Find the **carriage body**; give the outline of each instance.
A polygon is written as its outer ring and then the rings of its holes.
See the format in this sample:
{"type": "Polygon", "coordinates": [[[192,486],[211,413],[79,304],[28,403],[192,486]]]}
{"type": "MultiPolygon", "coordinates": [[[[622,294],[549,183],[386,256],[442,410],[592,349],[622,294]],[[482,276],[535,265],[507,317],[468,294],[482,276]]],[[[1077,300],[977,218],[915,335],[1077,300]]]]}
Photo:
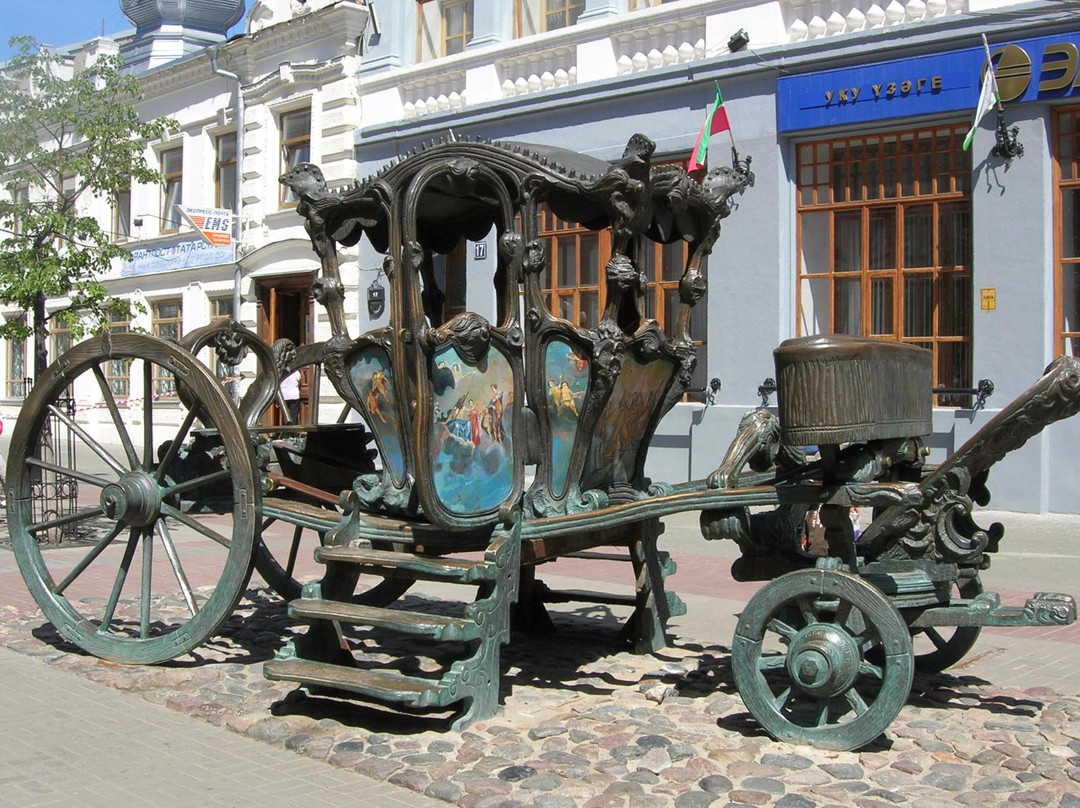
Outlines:
{"type": "Polygon", "coordinates": [[[335,244],[355,244],[363,234],[384,258],[383,268],[390,280],[389,325],[353,339],[335,334],[344,354],[334,384],[362,415],[376,437],[383,470],[356,482],[357,500],[366,511],[421,519],[451,531],[496,524],[501,510],[523,503],[526,518],[551,517],[646,496],[644,461],[655,426],[688,387],[696,358],[689,334],[690,311],[704,291],[703,268],[732,195],[752,180],[749,174],[721,168],[697,183],[680,170],[651,170],[653,143],[637,134],[615,164],[551,147],[456,141],[428,146],[352,189],[329,191],[315,166],[302,164],[281,179],[301,196],[299,209],[329,276],[336,265],[335,244]],[[541,211],[546,208],[563,220],[613,232],[613,255],[606,268],[607,304],[596,328],[580,327],[552,313],[541,291],[551,265],[538,236],[541,211]],[[494,322],[472,311],[448,317],[444,312],[447,295],[434,271],[434,255],[450,253],[462,239],[479,240],[495,231],[494,322]],[[671,335],[640,313],[644,282],[635,258],[648,243],[684,239],[689,246],[680,289],[680,312],[671,335]],[[525,467],[535,469],[526,491],[525,467]]]}

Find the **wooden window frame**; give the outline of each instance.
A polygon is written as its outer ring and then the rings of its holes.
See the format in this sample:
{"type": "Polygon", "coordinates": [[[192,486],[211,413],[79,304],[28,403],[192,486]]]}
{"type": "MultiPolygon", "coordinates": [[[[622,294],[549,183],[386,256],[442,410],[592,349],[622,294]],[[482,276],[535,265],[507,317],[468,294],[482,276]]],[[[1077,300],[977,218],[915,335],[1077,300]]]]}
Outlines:
{"type": "MultiPolygon", "coordinates": [[[[154,336],[165,339],[179,339],[183,333],[183,305],[182,298],[174,297],[156,300],[151,303],[151,331],[154,336]],[[172,305],[176,305],[176,314],[172,316],[162,316],[162,308],[172,305]],[[170,326],[175,326],[175,334],[165,333],[170,326]]],[[[174,397],[176,393],[174,376],[162,365],[154,364],[153,391],[155,399],[166,397],[174,397]]]]}
{"type": "Polygon", "coordinates": [[[131,239],[131,192],[128,188],[117,192],[113,199],[112,210],[112,241],[117,242],[124,242],[131,239]]]}
{"type": "MultiPolygon", "coordinates": [[[[280,147],[281,159],[281,173],[285,173],[292,167],[294,156],[306,149],[308,161],[311,157],[311,133],[312,115],[310,106],[281,112],[279,116],[280,147]],[[298,118],[302,116],[307,116],[308,125],[304,134],[287,137],[286,130],[289,120],[298,118]]],[[[280,209],[295,208],[299,202],[299,197],[294,190],[282,185],[279,198],[280,209]]]]}
{"type": "Polygon", "coordinates": [[[237,212],[237,207],[235,198],[236,190],[235,172],[237,167],[237,159],[238,139],[236,131],[219,135],[214,139],[215,157],[214,179],[215,187],[215,207],[222,209],[228,209],[237,212]],[[232,144],[232,158],[222,158],[222,145],[231,140],[232,144]],[[222,183],[222,175],[231,168],[233,173],[233,178],[226,183],[222,183]],[[223,186],[227,186],[228,196],[234,197],[230,205],[223,192],[223,186]]]}
{"type": "Polygon", "coordinates": [[[585,0],[542,0],[542,8],[541,17],[544,33],[570,27],[576,24],[577,20],[585,10],[585,0]],[[549,23],[550,15],[560,14],[562,18],[562,24],[553,27],[549,23]]]}
{"type": "MultiPolygon", "coordinates": [[[[973,340],[972,316],[973,288],[970,157],[960,149],[967,125],[945,124],[932,127],[802,142],[796,145],[796,292],[797,334],[814,332],[803,324],[814,303],[804,304],[805,287],[822,282],[829,313],[823,332],[836,334],[845,324],[839,321],[838,288],[841,283],[859,281],[859,325],[846,332],[920,345],[932,349],[934,386],[971,387],[973,340]],[[905,240],[908,219],[923,209],[930,211],[929,248],[930,266],[909,265],[905,253],[914,240],[905,240]],[[905,315],[911,323],[915,310],[905,310],[905,289],[929,280],[932,297],[928,333],[906,334],[905,315]],[[891,264],[871,269],[871,224],[874,217],[887,223],[876,232],[887,235],[891,218],[891,264]],[[859,252],[856,269],[838,269],[840,261],[851,262],[852,253],[840,254],[838,222],[853,222],[858,218],[859,252]],[[825,256],[811,273],[803,263],[810,216],[819,217],[819,241],[826,243],[825,256]],[[943,214],[952,211],[967,219],[966,247],[961,241],[952,251],[945,249],[947,233],[942,226],[943,214]],[[944,378],[951,365],[941,347],[952,344],[967,345],[966,366],[944,378]],[[875,286],[890,289],[888,299],[875,308],[875,286]],[[962,261],[945,266],[941,258],[950,254],[962,261]],[[947,318],[955,324],[951,334],[942,324],[947,318]],[[890,328],[875,327],[876,322],[888,321],[890,328]]],[[[971,399],[966,396],[938,396],[938,406],[967,406],[971,399]]]]}
{"type": "Polygon", "coordinates": [[[417,35],[416,56],[418,62],[464,53],[474,36],[474,0],[417,0],[417,35]],[[424,45],[424,14],[423,7],[434,3],[439,9],[439,27],[438,52],[427,55],[424,45]],[[447,31],[448,11],[459,7],[463,9],[462,33],[450,36],[447,31]],[[460,39],[460,48],[451,51],[447,44],[460,39]]]}
{"type": "MultiPolygon", "coordinates": [[[[1080,193],[1080,107],[1070,106],[1054,109],[1052,117],[1052,140],[1054,195],[1054,310],[1054,356],[1070,355],[1076,357],[1080,356],[1080,250],[1073,250],[1078,256],[1066,258],[1064,241],[1065,225],[1065,195],[1072,192],[1080,193]],[[1068,307],[1076,327],[1072,329],[1067,328],[1066,305],[1066,275],[1070,272],[1075,273],[1074,296],[1068,307]],[[1062,147],[1065,134],[1070,136],[1068,154],[1062,147]],[[1070,119],[1069,132],[1061,131],[1065,119],[1070,119]]],[[[1080,205],[1076,205],[1074,226],[1080,239],[1080,205]]]]}
{"type": "Polygon", "coordinates": [[[169,234],[178,232],[181,219],[178,210],[173,216],[173,210],[183,203],[183,146],[179,145],[160,151],[159,159],[163,181],[162,199],[160,221],[160,233],[169,234]],[[178,158],[176,168],[171,170],[167,163],[174,155],[178,158]],[[175,189],[175,199],[172,198],[175,189]]]}
{"type": "MultiPolygon", "coordinates": [[[[114,396],[120,399],[126,399],[130,393],[130,369],[131,359],[110,359],[105,365],[104,371],[108,385],[114,396]]],[[[110,333],[120,334],[129,332],[131,327],[130,321],[127,315],[123,315],[113,312],[109,328],[110,333]]]]}
{"type": "MultiPolygon", "coordinates": [[[[16,339],[7,339],[7,376],[5,388],[5,396],[12,399],[25,398],[27,392],[25,381],[28,374],[28,353],[27,349],[28,341],[25,337],[16,339]],[[16,364],[21,365],[21,373],[16,375],[16,364]]],[[[25,323],[26,319],[24,315],[10,318],[25,323]]]]}

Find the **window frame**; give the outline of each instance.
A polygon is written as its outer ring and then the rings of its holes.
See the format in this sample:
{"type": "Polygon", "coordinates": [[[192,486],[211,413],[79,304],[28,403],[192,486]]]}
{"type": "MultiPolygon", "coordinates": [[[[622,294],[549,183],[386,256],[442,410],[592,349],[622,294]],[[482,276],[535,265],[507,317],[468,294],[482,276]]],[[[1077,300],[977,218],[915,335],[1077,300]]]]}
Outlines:
{"type": "Polygon", "coordinates": [[[160,216],[159,215],[160,234],[172,234],[180,231],[181,217],[177,208],[183,204],[183,144],[160,150],[159,157],[160,170],[163,177],[160,216]],[[174,155],[177,159],[177,164],[174,170],[166,164],[174,155]]]}
{"type": "Polygon", "coordinates": [[[234,131],[217,135],[214,140],[215,166],[214,164],[215,207],[221,209],[228,209],[237,212],[236,197],[236,174],[238,163],[237,155],[238,149],[238,134],[234,131]],[[232,156],[222,159],[223,145],[231,140],[232,146],[232,156]],[[230,173],[232,177],[223,183],[223,176],[230,173]]]}
{"type": "Polygon", "coordinates": [[[417,24],[416,57],[418,62],[422,62],[464,53],[474,36],[474,0],[417,0],[417,24]],[[431,43],[437,46],[437,50],[425,48],[425,7],[432,4],[438,8],[439,26],[438,43],[431,43]],[[452,36],[448,34],[448,10],[462,8],[462,19],[461,32],[452,36]],[[452,50],[448,49],[448,42],[460,40],[460,48],[452,50]]]}
{"type": "Polygon", "coordinates": [[[1054,302],[1053,311],[1054,357],[1065,355],[1080,357],[1080,249],[1074,249],[1075,256],[1065,256],[1066,194],[1075,192],[1073,231],[1073,241],[1080,240],[1080,141],[1080,106],[1067,106],[1053,109],[1051,145],[1054,189],[1054,302]],[[1066,307],[1066,277],[1073,272],[1073,301],[1066,307]],[[1072,136],[1068,155],[1062,147],[1062,137],[1067,134],[1072,136]],[[1063,120],[1071,119],[1068,133],[1062,131],[1063,120]],[[1075,327],[1068,328],[1067,308],[1075,327]]]}
{"type": "MultiPolygon", "coordinates": [[[[311,106],[279,112],[278,118],[280,142],[281,171],[282,175],[297,163],[311,161],[311,143],[312,115],[311,106]],[[291,137],[286,137],[286,129],[290,120],[295,120],[307,116],[307,127],[304,134],[291,137]],[[295,156],[302,155],[306,149],[306,158],[302,157],[293,162],[295,156]]],[[[299,197],[294,190],[281,184],[279,196],[279,209],[287,209],[296,207],[299,202],[299,197]]]]}
{"type": "MultiPolygon", "coordinates": [[[[970,388],[973,374],[973,232],[970,155],[960,148],[967,127],[963,124],[941,124],[929,127],[799,141],[795,144],[796,198],[796,334],[802,336],[817,333],[852,333],[927,347],[932,350],[934,387],[970,388]],[[844,294],[858,282],[858,328],[844,322],[841,310],[854,299],[844,294]],[[909,293],[917,304],[928,281],[931,298],[925,318],[906,299],[909,293]],[[921,240],[909,230],[929,210],[928,225],[921,240]],[[949,225],[962,227],[966,218],[966,242],[957,241],[949,225]],[[827,320],[822,323],[817,295],[827,304],[827,320]],[[808,251],[811,224],[818,242],[808,251]],[[844,253],[842,239],[858,248],[844,253]],[[929,256],[929,261],[914,261],[920,251],[929,256]],[[816,259],[813,268],[806,265],[808,255],[816,259]],[[948,236],[954,236],[952,249],[948,248],[948,236]]],[[[969,406],[969,396],[937,396],[937,406],[969,406]]]]}
{"type": "MultiPolygon", "coordinates": [[[[151,333],[158,338],[179,340],[183,333],[183,301],[181,297],[170,297],[151,301],[151,333]],[[162,314],[163,307],[176,305],[176,315],[166,316],[162,314]],[[175,327],[175,333],[166,333],[175,327]]],[[[154,363],[153,390],[154,398],[175,397],[176,393],[175,378],[164,366],[154,363]]]]}
{"type": "Polygon", "coordinates": [[[132,236],[131,231],[132,224],[131,207],[131,192],[130,187],[117,192],[112,201],[112,241],[117,242],[124,242],[130,240],[132,236]]]}
{"type": "MultiPolygon", "coordinates": [[[[105,365],[104,371],[108,387],[116,399],[127,399],[130,394],[130,359],[110,359],[105,365]]],[[[130,333],[131,325],[129,316],[113,311],[110,316],[109,333],[130,333]]]]}
{"type": "MultiPolygon", "coordinates": [[[[28,340],[23,337],[4,340],[7,344],[7,376],[4,390],[6,398],[13,399],[24,399],[27,393],[25,380],[28,374],[28,340]],[[21,366],[21,373],[17,378],[14,374],[17,365],[21,366]]],[[[26,323],[26,315],[19,315],[7,319],[19,322],[26,323]]]]}

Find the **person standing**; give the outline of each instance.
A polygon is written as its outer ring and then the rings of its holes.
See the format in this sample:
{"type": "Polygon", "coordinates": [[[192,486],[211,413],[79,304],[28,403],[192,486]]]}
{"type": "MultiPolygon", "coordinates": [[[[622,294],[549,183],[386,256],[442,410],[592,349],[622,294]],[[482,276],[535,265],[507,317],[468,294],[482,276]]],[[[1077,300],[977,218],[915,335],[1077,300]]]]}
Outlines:
{"type": "Polygon", "coordinates": [[[297,424],[299,420],[300,398],[300,371],[297,369],[285,377],[280,384],[281,397],[284,403],[287,416],[287,422],[291,424],[297,424]]]}

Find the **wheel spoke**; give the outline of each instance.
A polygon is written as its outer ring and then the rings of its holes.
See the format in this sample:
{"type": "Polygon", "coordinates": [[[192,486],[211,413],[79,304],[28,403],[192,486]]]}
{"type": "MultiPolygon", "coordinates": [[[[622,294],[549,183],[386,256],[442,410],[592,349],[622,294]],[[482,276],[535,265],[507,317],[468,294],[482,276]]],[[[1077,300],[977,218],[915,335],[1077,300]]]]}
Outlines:
{"type": "Polygon", "coordinates": [[[836,610],[835,619],[836,624],[846,629],[848,628],[848,620],[850,619],[853,609],[853,605],[850,601],[841,599],[836,610]]]}
{"type": "Polygon", "coordinates": [[[166,515],[175,519],[191,529],[196,531],[226,548],[231,547],[231,539],[224,536],[176,508],[164,502],[160,511],[166,515]]]}
{"type": "Polygon", "coordinates": [[[144,436],[143,440],[144,468],[149,470],[153,465],[154,456],[153,433],[153,363],[148,359],[143,360],[143,387],[144,399],[143,410],[144,436]]]}
{"type": "Polygon", "coordinates": [[[863,715],[869,708],[865,701],[853,686],[843,695],[852,708],[857,716],[863,715]]]}
{"type": "Polygon", "coordinates": [[[929,638],[936,648],[940,650],[946,647],[948,643],[937,630],[932,627],[926,627],[924,630],[925,635],[929,638]]]}
{"type": "Polygon", "coordinates": [[[294,527],[294,532],[285,570],[285,574],[290,578],[293,577],[293,572],[303,531],[303,527],[299,525],[294,527]]]}
{"type": "Polygon", "coordinates": [[[109,625],[112,621],[134,554],[138,541],[139,529],[133,527],[130,532],[127,546],[120,564],[108,602],[106,606],[98,632],[107,635],[109,625]]]}
{"type": "Polygon", "coordinates": [[[261,526],[261,531],[265,531],[271,526],[278,521],[276,517],[267,517],[263,522],[261,526]]]}
{"type": "Polygon", "coordinates": [[[62,595],[65,590],[112,542],[126,526],[121,522],[117,522],[109,533],[99,541],[91,550],[68,574],[52,591],[55,595],[62,595]]]}
{"type": "Polygon", "coordinates": [[[119,410],[111,389],[105,376],[99,365],[95,364],[92,369],[94,375],[96,379],[107,408],[111,416],[132,469],[139,467],[138,455],[119,410]]]}
{"type": "Polygon", "coordinates": [[[72,419],[51,403],[46,406],[47,411],[67,426],[73,432],[81,438],[87,446],[109,466],[121,476],[130,470],[125,468],[112,455],[72,419]]]}
{"type": "Polygon", "coordinates": [[[58,527],[103,515],[105,511],[99,506],[95,506],[52,519],[37,523],[27,525],[26,531],[31,534],[58,527]]]}
{"type": "Polygon", "coordinates": [[[145,639],[149,637],[152,590],[153,533],[145,529],[142,536],[143,553],[142,558],[142,590],[140,614],[140,639],[145,639]]]}
{"type": "Polygon", "coordinates": [[[869,662],[864,661],[860,663],[859,670],[860,675],[866,675],[874,678],[879,681],[883,681],[884,676],[882,668],[869,662]]]}
{"type": "Polygon", "coordinates": [[[159,519],[156,524],[158,534],[161,538],[163,546],[186,603],[193,617],[197,615],[199,610],[194,598],[190,585],[179,559],[175,546],[164,519],[159,519]]]}
{"type": "Polygon", "coordinates": [[[67,476],[100,488],[104,488],[111,482],[95,475],[94,475],[74,469],[70,469],[33,457],[27,457],[25,461],[27,465],[34,466],[53,473],[60,476],[67,476]]]}
{"type": "Polygon", "coordinates": [[[778,618],[773,618],[767,623],[767,628],[775,633],[779,634],[783,637],[789,640],[795,636],[797,632],[794,628],[778,618]]]}
{"type": "Polygon", "coordinates": [[[777,710],[782,710],[792,694],[792,687],[789,686],[774,699],[774,705],[777,710]]]}
{"type": "Polygon", "coordinates": [[[815,705],[815,711],[813,717],[813,723],[815,727],[822,728],[827,725],[828,717],[829,697],[818,699],[815,705]]]}
{"type": "Polygon", "coordinates": [[[781,669],[785,667],[786,663],[786,655],[782,654],[778,655],[763,656],[759,658],[757,667],[761,671],[768,671],[781,669]]]}
{"type": "Polygon", "coordinates": [[[802,595],[795,599],[800,612],[806,624],[809,625],[819,622],[819,620],[813,596],[807,595],[802,595]]]}
{"type": "Polygon", "coordinates": [[[222,470],[187,480],[177,484],[163,488],[160,495],[164,498],[172,497],[203,486],[227,479],[231,476],[231,471],[227,469],[222,470]]]}
{"type": "Polygon", "coordinates": [[[156,480],[160,483],[168,472],[177,456],[180,449],[194,421],[200,415],[202,408],[201,402],[196,402],[188,412],[175,437],[170,444],[165,456],[161,460],[155,475],[156,480]]]}

